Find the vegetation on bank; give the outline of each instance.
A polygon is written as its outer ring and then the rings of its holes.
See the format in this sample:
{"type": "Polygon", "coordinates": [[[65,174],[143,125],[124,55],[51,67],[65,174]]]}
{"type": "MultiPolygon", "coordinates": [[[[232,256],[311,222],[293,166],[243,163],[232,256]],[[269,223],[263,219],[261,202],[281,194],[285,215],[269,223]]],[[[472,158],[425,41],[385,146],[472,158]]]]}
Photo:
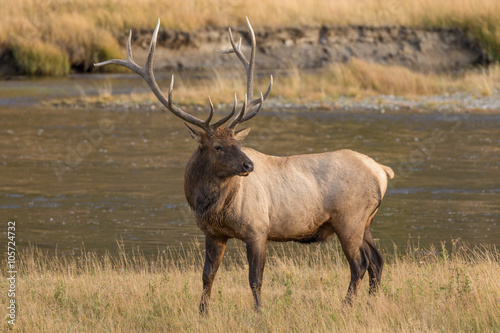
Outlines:
{"type": "Polygon", "coordinates": [[[114,0],[94,0],[88,1],[66,0],[22,0],[14,1],[0,0],[2,19],[0,23],[0,53],[11,52],[21,70],[29,75],[63,75],[69,72],[72,66],[84,71],[89,70],[93,62],[122,56],[122,47],[116,40],[129,29],[152,29],[158,17],[162,19],[162,27],[191,31],[206,26],[243,25],[245,16],[250,16],[254,27],[267,27],[309,25],[403,25],[431,28],[440,27],[455,27],[464,29],[479,40],[490,55],[495,59],[500,59],[500,2],[496,0],[441,0],[402,1],[358,0],[354,1],[292,0],[281,2],[267,0],[258,2],[214,0],[205,1],[191,0],[178,1],[158,0],[126,1],[114,0]]]}
{"type": "MultiPolygon", "coordinates": [[[[344,308],[342,302],[349,280],[349,268],[336,241],[323,244],[291,246],[271,243],[264,279],[263,294],[264,307],[261,314],[254,313],[251,293],[248,286],[246,257],[243,251],[234,250],[226,256],[215,281],[209,317],[199,316],[197,307],[201,291],[201,278],[203,251],[198,244],[179,251],[159,251],[155,256],[147,256],[135,251],[127,251],[119,244],[118,254],[101,256],[94,253],[60,256],[48,255],[35,248],[18,252],[17,306],[16,332],[68,332],[72,331],[105,332],[192,332],[204,331],[217,332],[363,332],[367,331],[380,332],[494,332],[500,329],[500,253],[495,247],[475,247],[445,244],[424,249],[413,245],[404,253],[395,250],[384,254],[387,260],[379,294],[374,297],[367,296],[368,282],[365,278],[359,295],[352,308],[344,308]]],[[[2,290],[8,289],[6,278],[2,278],[0,284],[2,290]]],[[[10,328],[3,316],[2,331],[10,328]]],[[[6,274],[6,261],[2,260],[1,271],[6,274]]],[[[6,297],[2,297],[2,309],[6,308],[6,297]]]]}
{"type": "MultiPolygon", "coordinates": [[[[380,94],[402,96],[409,98],[425,95],[443,95],[451,93],[464,92],[480,97],[498,94],[500,87],[500,64],[491,65],[487,70],[452,75],[448,74],[428,74],[418,73],[404,67],[383,65],[353,59],[349,64],[334,64],[326,68],[313,72],[296,69],[290,71],[285,75],[275,76],[271,98],[283,103],[307,104],[312,102],[326,105],[333,104],[339,96],[346,96],[353,99],[359,99],[380,94]]],[[[216,72],[203,78],[184,78],[181,74],[176,76],[173,97],[176,104],[185,106],[192,105],[208,106],[208,95],[217,107],[222,103],[231,103],[235,92],[237,93],[240,101],[246,88],[246,79],[242,70],[238,75],[224,77],[216,72]]],[[[98,95],[83,95],[75,97],[49,99],[42,104],[57,106],[101,106],[106,107],[135,104],[155,105],[159,103],[153,93],[114,94],[112,85],[108,84],[100,90],[98,95]]],[[[266,89],[270,79],[266,76],[255,79],[255,94],[266,89]]],[[[158,81],[160,87],[166,95],[170,82],[170,78],[158,81]]]]}

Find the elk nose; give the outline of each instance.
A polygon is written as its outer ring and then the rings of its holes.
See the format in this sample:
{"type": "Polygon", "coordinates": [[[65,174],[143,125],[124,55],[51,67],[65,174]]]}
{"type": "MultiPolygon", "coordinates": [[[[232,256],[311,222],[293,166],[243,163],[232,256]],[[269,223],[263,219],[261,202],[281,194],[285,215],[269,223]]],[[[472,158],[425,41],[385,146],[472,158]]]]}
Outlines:
{"type": "Polygon", "coordinates": [[[242,166],[245,171],[248,172],[252,172],[254,169],[254,165],[252,161],[248,160],[248,161],[243,162],[242,166]]]}

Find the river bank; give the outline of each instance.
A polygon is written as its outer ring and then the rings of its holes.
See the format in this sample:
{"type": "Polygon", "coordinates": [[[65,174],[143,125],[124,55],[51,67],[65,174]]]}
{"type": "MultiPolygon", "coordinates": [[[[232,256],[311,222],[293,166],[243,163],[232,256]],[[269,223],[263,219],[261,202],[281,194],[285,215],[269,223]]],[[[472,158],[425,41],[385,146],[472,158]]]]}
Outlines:
{"type": "MultiPolygon", "coordinates": [[[[246,39],[245,16],[249,17],[257,33],[258,54],[257,67],[262,68],[323,68],[333,63],[345,63],[353,59],[382,64],[403,66],[419,72],[450,72],[498,61],[500,53],[499,2],[494,0],[459,0],[404,2],[391,1],[379,2],[369,0],[325,2],[320,0],[294,0],[281,3],[265,1],[256,6],[240,0],[230,6],[220,0],[202,2],[191,0],[174,3],[170,1],[144,1],[139,4],[117,1],[97,0],[83,4],[76,1],[59,2],[50,0],[39,1],[34,7],[32,1],[21,0],[4,6],[4,19],[0,24],[0,76],[19,75],[63,76],[72,73],[96,72],[93,63],[113,58],[121,58],[125,53],[125,43],[129,29],[133,30],[133,47],[138,59],[144,58],[154,26],[160,17],[162,24],[159,35],[156,68],[168,70],[232,67],[234,62],[226,57],[222,57],[215,51],[228,48],[227,27],[232,27],[236,34],[246,39]]],[[[104,68],[113,71],[117,68],[104,68]]]]}

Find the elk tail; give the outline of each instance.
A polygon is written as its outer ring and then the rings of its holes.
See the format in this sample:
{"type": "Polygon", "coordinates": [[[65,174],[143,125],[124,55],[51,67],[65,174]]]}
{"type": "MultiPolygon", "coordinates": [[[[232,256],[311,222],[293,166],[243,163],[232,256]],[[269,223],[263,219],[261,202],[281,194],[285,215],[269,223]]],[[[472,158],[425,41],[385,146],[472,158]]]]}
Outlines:
{"type": "Polygon", "coordinates": [[[386,174],[389,179],[393,179],[395,174],[393,170],[389,167],[387,166],[381,165],[382,169],[384,170],[386,174]]]}

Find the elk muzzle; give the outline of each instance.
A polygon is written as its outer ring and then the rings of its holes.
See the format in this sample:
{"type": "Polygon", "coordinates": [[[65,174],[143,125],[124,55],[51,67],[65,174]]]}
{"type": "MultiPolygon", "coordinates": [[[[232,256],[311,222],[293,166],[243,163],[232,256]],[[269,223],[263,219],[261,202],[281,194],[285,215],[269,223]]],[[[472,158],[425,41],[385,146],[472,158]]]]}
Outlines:
{"type": "Polygon", "coordinates": [[[242,170],[239,175],[242,176],[248,176],[250,172],[252,172],[254,169],[254,165],[252,161],[248,158],[247,158],[242,162],[241,166],[242,170]]]}

